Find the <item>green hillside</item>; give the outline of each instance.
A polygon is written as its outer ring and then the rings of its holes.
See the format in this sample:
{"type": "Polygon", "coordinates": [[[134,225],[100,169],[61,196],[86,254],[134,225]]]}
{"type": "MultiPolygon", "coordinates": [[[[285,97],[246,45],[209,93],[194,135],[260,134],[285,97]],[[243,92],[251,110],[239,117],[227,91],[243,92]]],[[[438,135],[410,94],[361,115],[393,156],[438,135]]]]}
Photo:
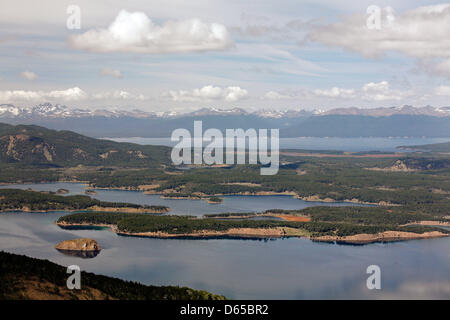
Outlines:
{"type": "Polygon", "coordinates": [[[145,146],[129,143],[121,143],[105,140],[91,138],[69,131],[56,131],[33,125],[12,125],[0,123],[0,163],[16,163],[53,166],[74,166],[78,165],[101,166],[123,166],[156,167],[169,161],[169,148],[161,146],[145,146]]]}
{"type": "Polygon", "coordinates": [[[403,149],[420,150],[424,150],[433,152],[437,152],[446,153],[450,152],[450,142],[445,142],[447,143],[428,144],[424,145],[406,146],[401,146],[397,148],[403,149]]]}
{"type": "Polygon", "coordinates": [[[111,299],[130,300],[213,300],[224,299],[223,296],[215,295],[205,291],[191,289],[186,287],[166,286],[150,286],[86,272],[81,272],[81,290],[68,290],[66,286],[67,275],[66,268],[46,260],[42,260],[4,252],[0,252],[0,300],[33,299],[57,300],[62,299],[78,300],[82,299],[91,300],[107,300],[111,299]]]}

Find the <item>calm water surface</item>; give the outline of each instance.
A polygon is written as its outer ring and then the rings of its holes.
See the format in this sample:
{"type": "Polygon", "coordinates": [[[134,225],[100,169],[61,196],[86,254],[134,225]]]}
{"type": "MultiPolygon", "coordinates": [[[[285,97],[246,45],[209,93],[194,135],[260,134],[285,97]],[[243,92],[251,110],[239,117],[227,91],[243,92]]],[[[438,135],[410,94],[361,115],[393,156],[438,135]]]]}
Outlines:
{"type": "MultiPolygon", "coordinates": [[[[330,137],[326,138],[312,137],[298,137],[296,138],[280,138],[280,148],[285,149],[325,150],[332,150],[352,152],[358,152],[377,151],[386,152],[403,151],[396,148],[398,146],[407,146],[429,144],[446,142],[450,141],[450,138],[433,138],[401,137],[383,138],[379,137],[359,138],[344,138],[330,137]]],[[[147,138],[135,137],[133,138],[104,138],[120,142],[128,142],[146,145],[158,145],[173,146],[177,143],[172,141],[168,138],[147,138]]]]}
{"type": "MultiPolygon", "coordinates": [[[[125,237],[118,236],[109,230],[63,230],[52,223],[66,212],[50,213],[0,213],[0,250],[48,259],[62,265],[77,264],[84,270],[149,284],[187,286],[225,295],[230,298],[245,299],[302,299],[321,298],[325,299],[342,298],[370,299],[389,298],[437,298],[450,299],[450,239],[417,240],[384,244],[380,243],[361,246],[356,246],[316,243],[306,239],[281,239],[264,241],[248,240],[172,240],[125,237]],[[60,241],[78,237],[88,237],[96,239],[104,249],[94,259],[84,259],[63,255],[52,247],[60,241]],[[382,289],[370,291],[366,287],[366,267],[373,264],[379,265],[382,273],[382,289]]],[[[166,200],[136,192],[101,190],[95,197],[103,200],[126,201],[140,203],[169,205],[175,213],[199,215],[205,213],[235,211],[258,211],[273,208],[295,209],[321,203],[309,203],[286,196],[250,197],[226,197],[223,204],[213,205],[203,201],[181,200],[166,200]]],[[[55,183],[56,184],[20,185],[13,187],[30,188],[37,190],[55,190],[65,188],[76,194],[85,192],[82,184],[55,183]]]]}

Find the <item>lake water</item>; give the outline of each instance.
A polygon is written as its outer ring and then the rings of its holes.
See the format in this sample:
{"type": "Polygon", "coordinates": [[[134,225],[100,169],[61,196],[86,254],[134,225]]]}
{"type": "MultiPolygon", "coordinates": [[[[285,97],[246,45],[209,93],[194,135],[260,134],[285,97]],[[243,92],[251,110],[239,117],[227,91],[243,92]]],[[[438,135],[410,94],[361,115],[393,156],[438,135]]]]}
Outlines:
{"type": "MultiPolygon", "coordinates": [[[[0,250],[48,259],[62,265],[78,264],[83,270],[148,284],[187,286],[225,295],[229,298],[242,299],[328,299],[433,298],[450,299],[450,238],[372,244],[356,246],[321,243],[296,238],[269,240],[186,240],[121,237],[109,230],[64,230],[52,223],[66,212],[48,213],[0,213],[0,250]],[[94,259],[83,259],[62,254],[52,247],[60,241],[80,237],[95,238],[104,249],[94,259]],[[370,265],[378,265],[381,269],[382,290],[368,290],[366,286],[366,268],[370,265]]],[[[234,196],[226,197],[223,204],[215,205],[202,201],[184,200],[165,200],[153,195],[130,191],[100,190],[94,197],[104,200],[167,205],[172,208],[172,213],[199,215],[206,213],[234,211],[259,211],[274,208],[296,209],[321,203],[311,203],[285,196],[249,197],[234,196]]],[[[70,189],[70,194],[79,194],[84,192],[83,184],[67,183],[16,185],[7,187],[31,188],[35,190],[56,190],[60,188],[70,189]]]]}
{"type": "MultiPolygon", "coordinates": [[[[358,152],[377,151],[386,152],[403,151],[396,148],[398,146],[407,146],[428,144],[449,142],[450,138],[410,138],[406,137],[400,138],[399,137],[385,138],[374,137],[368,138],[341,138],[331,137],[327,138],[307,137],[300,137],[296,138],[280,138],[280,148],[285,149],[325,150],[331,150],[351,152],[358,152]]],[[[120,142],[128,142],[146,145],[155,145],[174,146],[177,142],[173,142],[168,138],[147,138],[135,137],[133,138],[104,138],[120,142]]]]}

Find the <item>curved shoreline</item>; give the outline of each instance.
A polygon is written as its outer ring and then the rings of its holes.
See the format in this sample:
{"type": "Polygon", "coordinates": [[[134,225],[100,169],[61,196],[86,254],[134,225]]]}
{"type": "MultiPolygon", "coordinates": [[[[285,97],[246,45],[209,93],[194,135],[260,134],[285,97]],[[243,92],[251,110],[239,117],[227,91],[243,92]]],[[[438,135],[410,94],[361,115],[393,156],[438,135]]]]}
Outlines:
{"type": "MultiPolygon", "coordinates": [[[[91,185],[88,181],[52,181],[48,182],[45,181],[39,182],[37,184],[66,183],[75,183],[85,185],[87,190],[105,190],[128,191],[142,192],[148,195],[160,195],[160,199],[183,200],[205,200],[204,197],[212,197],[213,196],[221,197],[226,196],[290,196],[308,202],[339,203],[348,203],[365,205],[388,206],[403,206],[400,204],[390,203],[385,201],[373,202],[365,202],[355,198],[351,199],[338,200],[326,197],[327,198],[321,198],[317,195],[302,196],[292,191],[277,192],[273,191],[265,191],[228,193],[204,194],[204,196],[190,196],[186,197],[166,196],[164,191],[159,192],[153,190],[155,189],[154,185],[124,186],[118,187],[99,187],[91,185]]],[[[24,182],[20,183],[0,183],[0,185],[27,184],[35,184],[32,182],[24,182]]]]}
{"type": "Polygon", "coordinates": [[[74,224],[63,222],[54,222],[59,226],[63,228],[72,227],[108,227],[118,235],[125,236],[164,239],[188,239],[192,240],[199,239],[232,238],[256,238],[260,239],[277,238],[288,238],[292,237],[309,239],[313,241],[324,242],[355,244],[366,244],[378,242],[386,242],[425,239],[450,237],[450,234],[446,234],[438,231],[425,232],[421,234],[417,233],[398,231],[386,231],[375,234],[359,234],[341,237],[339,236],[321,236],[315,237],[305,234],[302,229],[292,231],[292,228],[281,227],[269,228],[231,228],[225,231],[201,230],[191,233],[170,233],[158,231],[154,232],[129,232],[119,231],[116,225],[84,223],[78,223],[74,224]]]}
{"type": "Polygon", "coordinates": [[[129,213],[150,213],[161,214],[170,212],[171,209],[169,208],[161,210],[140,208],[126,207],[100,207],[95,206],[84,209],[70,209],[66,208],[43,210],[31,210],[30,208],[26,207],[11,209],[4,210],[0,210],[0,213],[9,213],[7,212],[15,213],[19,212],[32,213],[39,213],[62,212],[94,212],[92,213],[101,212],[106,212],[129,213]]]}
{"type": "MultiPolygon", "coordinates": [[[[390,203],[385,201],[373,202],[367,202],[361,201],[357,199],[350,199],[338,200],[330,198],[321,198],[317,195],[301,196],[295,192],[289,191],[281,192],[269,191],[247,192],[227,193],[205,194],[203,196],[188,196],[184,197],[170,196],[165,196],[165,192],[149,191],[144,191],[144,194],[151,195],[160,195],[160,199],[187,200],[203,200],[208,197],[217,196],[215,197],[234,196],[292,196],[293,198],[302,200],[308,202],[338,203],[348,203],[365,205],[388,206],[402,206],[399,204],[390,203]]],[[[105,188],[99,188],[97,189],[110,190],[118,190],[139,191],[143,191],[139,189],[105,188]]]]}

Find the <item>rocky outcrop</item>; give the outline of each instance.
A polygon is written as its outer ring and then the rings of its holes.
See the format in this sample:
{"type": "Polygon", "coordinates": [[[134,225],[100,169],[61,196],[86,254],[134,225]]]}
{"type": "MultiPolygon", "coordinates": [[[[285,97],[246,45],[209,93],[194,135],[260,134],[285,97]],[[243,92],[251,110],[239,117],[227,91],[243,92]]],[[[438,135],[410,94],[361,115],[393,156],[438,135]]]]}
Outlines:
{"type": "Polygon", "coordinates": [[[314,241],[331,242],[339,242],[352,244],[362,244],[376,242],[384,242],[405,240],[422,239],[427,239],[444,237],[448,237],[450,235],[439,231],[434,231],[421,233],[417,233],[398,231],[385,231],[380,233],[372,234],[359,234],[348,236],[341,237],[339,236],[321,236],[313,238],[314,241]]]}
{"type": "Polygon", "coordinates": [[[59,250],[78,251],[90,251],[97,252],[101,251],[101,248],[97,241],[92,239],[86,238],[78,238],[80,239],[66,240],[65,240],[56,245],[55,248],[59,250]]]}

